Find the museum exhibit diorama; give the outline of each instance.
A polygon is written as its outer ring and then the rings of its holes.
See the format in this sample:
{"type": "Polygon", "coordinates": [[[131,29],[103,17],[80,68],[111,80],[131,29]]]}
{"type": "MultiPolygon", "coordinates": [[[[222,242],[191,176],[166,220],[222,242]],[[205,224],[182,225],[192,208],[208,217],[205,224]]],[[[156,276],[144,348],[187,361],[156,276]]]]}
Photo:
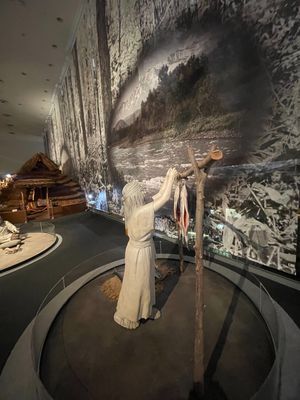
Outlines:
{"type": "Polygon", "coordinates": [[[0,273],[6,269],[15,268],[16,266],[34,258],[45,252],[55,245],[57,241],[57,237],[55,233],[55,227],[51,223],[20,225],[17,227],[8,221],[3,220],[0,215],[0,249],[1,253],[0,262],[0,273]]]}
{"type": "Polygon", "coordinates": [[[1,206],[0,211],[1,216],[8,219],[13,222],[25,222],[35,220],[53,219],[55,217],[85,210],[86,206],[86,200],[85,195],[78,184],[63,173],[65,164],[62,165],[62,170],[43,153],[37,153],[21,167],[17,173],[4,180],[4,186],[1,190],[0,197],[1,206]]]}
{"type": "MultiPolygon", "coordinates": [[[[293,0],[211,0],[83,0],[80,5],[71,43],[44,127],[44,152],[35,153],[26,163],[0,180],[0,284],[7,299],[27,292],[28,310],[10,339],[5,339],[0,380],[0,399],[59,399],[232,400],[295,400],[300,398],[300,314],[297,303],[300,293],[300,223],[299,160],[300,138],[300,4],[293,0]]],[[[13,299],[12,305],[16,319],[22,305],[13,299]]],[[[23,0],[14,5],[26,8],[30,0],[23,0]]]]}

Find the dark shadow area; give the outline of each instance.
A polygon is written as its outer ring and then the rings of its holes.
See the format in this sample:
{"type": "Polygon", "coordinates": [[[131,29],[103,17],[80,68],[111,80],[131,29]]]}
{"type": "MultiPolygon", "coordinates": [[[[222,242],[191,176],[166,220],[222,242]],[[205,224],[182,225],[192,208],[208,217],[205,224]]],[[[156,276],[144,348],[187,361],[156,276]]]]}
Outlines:
{"type": "MultiPolygon", "coordinates": [[[[300,300],[300,290],[294,289],[288,286],[272,280],[270,274],[270,279],[256,274],[254,272],[250,273],[247,272],[247,268],[242,270],[238,267],[232,265],[230,258],[222,257],[218,256],[218,260],[216,260],[216,254],[207,251],[205,258],[209,261],[215,262],[221,265],[226,268],[246,277],[251,280],[256,279],[252,277],[254,277],[264,285],[270,295],[289,315],[300,328],[300,316],[299,309],[298,305],[300,300]],[[221,262],[220,258],[224,258],[221,262]]],[[[264,267],[260,265],[248,262],[248,265],[253,265],[259,269],[266,271],[268,271],[268,267],[264,267]]],[[[280,271],[274,270],[274,274],[278,275],[280,277],[287,278],[286,274],[280,271]]],[[[247,259],[243,259],[245,260],[241,260],[241,265],[243,265],[247,259]]],[[[238,257],[232,257],[236,260],[238,257]]]]}
{"type": "MultiPolygon", "coordinates": [[[[65,384],[70,387],[70,396],[75,396],[83,400],[89,400],[91,399],[90,395],[88,391],[85,387],[83,383],[72,368],[72,366],[68,359],[68,355],[66,351],[63,333],[64,318],[65,314],[65,308],[58,315],[55,319],[53,324],[53,328],[51,328],[51,335],[47,335],[46,341],[50,341],[49,346],[51,343],[55,343],[54,350],[54,357],[59,357],[59,361],[61,364],[61,368],[62,378],[65,384]],[[64,355],[60,358],[59,355],[64,355]]],[[[56,389],[59,394],[59,387],[56,389]]]]}
{"type": "Polygon", "coordinates": [[[246,276],[241,275],[237,286],[234,286],[232,297],[220,331],[219,335],[205,371],[204,382],[204,394],[198,382],[194,382],[193,387],[190,392],[189,400],[228,400],[222,388],[216,380],[214,380],[214,376],[227,341],[229,331],[235,317],[235,312],[241,292],[240,288],[242,286],[246,276]]]}
{"type": "Polygon", "coordinates": [[[224,349],[228,336],[231,326],[235,317],[235,313],[239,300],[241,293],[240,287],[242,287],[245,280],[245,275],[240,275],[238,284],[234,288],[232,298],[225,317],[224,322],[215,346],[208,363],[207,367],[205,371],[205,394],[204,399],[210,400],[212,399],[219,400],[226,400],[227,398],[218,383],[214,380],[214,376],[224,349]]]}
{"type": "Polygon", "coordinates": [[[193,384],[193,388],[190,392],[188,399],[189,400],[228,400],[222,388],[219,383],[215,381],[211,381],[208,387],[205,387],[205,393],[202,397],[198,384],[193,384]]]}
{"type": "MultiPolygon", "coordinates": [[[[157,282],[163,284],[163,290],[159,293],[156,296],[156,304],[158,309],[163,311],[163,308],[168,300],[169,297],[175,288],[180,278],[180,274],[179,270],[178,263],[168,260],[167,262],[169,265],[171,270],[169,274],[162,280],[158,280],[157,282]]],[[[160,272],[162,269],[159,265],[158,268],[160,272]]],[[[165,261],[162,266],[163,267],[166,263],[165,261]]]]}

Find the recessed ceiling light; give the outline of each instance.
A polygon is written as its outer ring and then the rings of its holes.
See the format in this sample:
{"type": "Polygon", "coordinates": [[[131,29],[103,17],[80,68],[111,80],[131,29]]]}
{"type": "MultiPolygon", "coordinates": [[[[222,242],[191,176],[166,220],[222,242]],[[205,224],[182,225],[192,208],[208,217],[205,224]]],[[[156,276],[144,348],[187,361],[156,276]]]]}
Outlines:
{"type": "Polygon", "coordinates": [[[11,114],[7,113],[3,113],[2,115],[6,117],[11,117],[11,114]]]}
{"type": "Polygon", "coordinates": [[[54,65],[51,63],[49,63],[48,66],[51,67],[54,65]]]}
{"type": "Polygon", "coordinates": [[[9,102],[5,99],[0,99],[0,103],[5,104],[9,102]]]}
{"type": "Polygon", "coordinates": [[[11,131],[9,131],[9,134],[15,134],[15,132],[11,131]]]}
{"type": "Polygon", "coordinates": [[[46,102],[46,100],[44,99],[42,99],[42,102],[46,102]]]}
{"type": "Polygon", "coordinates": [[[18,103],[18,106],[22,106],[22,103],[18,103]]]}
{"type": "Polygon", "coordinates": [[[59,47],[55,44],[52,44],[52,48],[57,48],[59,47]]]}
{"type": "Polygon", "coordinates": [[[28,74],[25,72],[21,72],[22,75],[25,76],[28,74]]]}
{"type": "Polygon", "coordinates": [[[63,18],[59,17],[58,17],[55,19],[59,22],[63,22],[63,18]]]}
{"type": "Polygon", "coordinates": [[[48,78],[44,79],[48,82],[50,82],[50,79],[48,78]]]}
{"type": "Polygon", "coordinates": [[[26,36],[26,33],[21,33],[21,36],[24,37],[26,36]]]}
{"type": "Polygon", "coordinates": [[[44,90],[44,93],[48,93],[48,90],[44,90]]]}

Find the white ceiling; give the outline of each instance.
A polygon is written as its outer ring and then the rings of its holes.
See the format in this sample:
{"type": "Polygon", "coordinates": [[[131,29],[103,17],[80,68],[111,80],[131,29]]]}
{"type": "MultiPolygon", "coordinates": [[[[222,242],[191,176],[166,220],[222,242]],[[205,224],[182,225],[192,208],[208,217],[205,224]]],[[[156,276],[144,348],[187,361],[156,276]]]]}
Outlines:
{"type": "Polygon", "coordinates": [[[52,96],[65,64],[66,57],[70,49],[84,0],[0,0],[0,135],[15,135],[16,140],[19,135],[42,135],[45,121],[50,109],[52,96]]]}

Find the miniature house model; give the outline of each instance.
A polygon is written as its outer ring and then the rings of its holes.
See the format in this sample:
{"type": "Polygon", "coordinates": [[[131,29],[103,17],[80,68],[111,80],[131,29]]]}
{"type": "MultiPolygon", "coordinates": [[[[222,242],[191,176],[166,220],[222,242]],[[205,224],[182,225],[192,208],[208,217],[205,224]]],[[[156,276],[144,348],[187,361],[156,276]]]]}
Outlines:
{"type": "Polygon", "coordinates": [[[82,211],[86,208],[86,201],[84,193],[78,184],[60,171],[58,166],[43,153],[37,153],[21,167],[17,174],[13,176],[10,183],[2,192],[0,196],[2,205],[0,211],[1,217],[14,223],[22,222],[26,222],[30,220],[42,220],[55,218],[55,217],[82,211]]]}

